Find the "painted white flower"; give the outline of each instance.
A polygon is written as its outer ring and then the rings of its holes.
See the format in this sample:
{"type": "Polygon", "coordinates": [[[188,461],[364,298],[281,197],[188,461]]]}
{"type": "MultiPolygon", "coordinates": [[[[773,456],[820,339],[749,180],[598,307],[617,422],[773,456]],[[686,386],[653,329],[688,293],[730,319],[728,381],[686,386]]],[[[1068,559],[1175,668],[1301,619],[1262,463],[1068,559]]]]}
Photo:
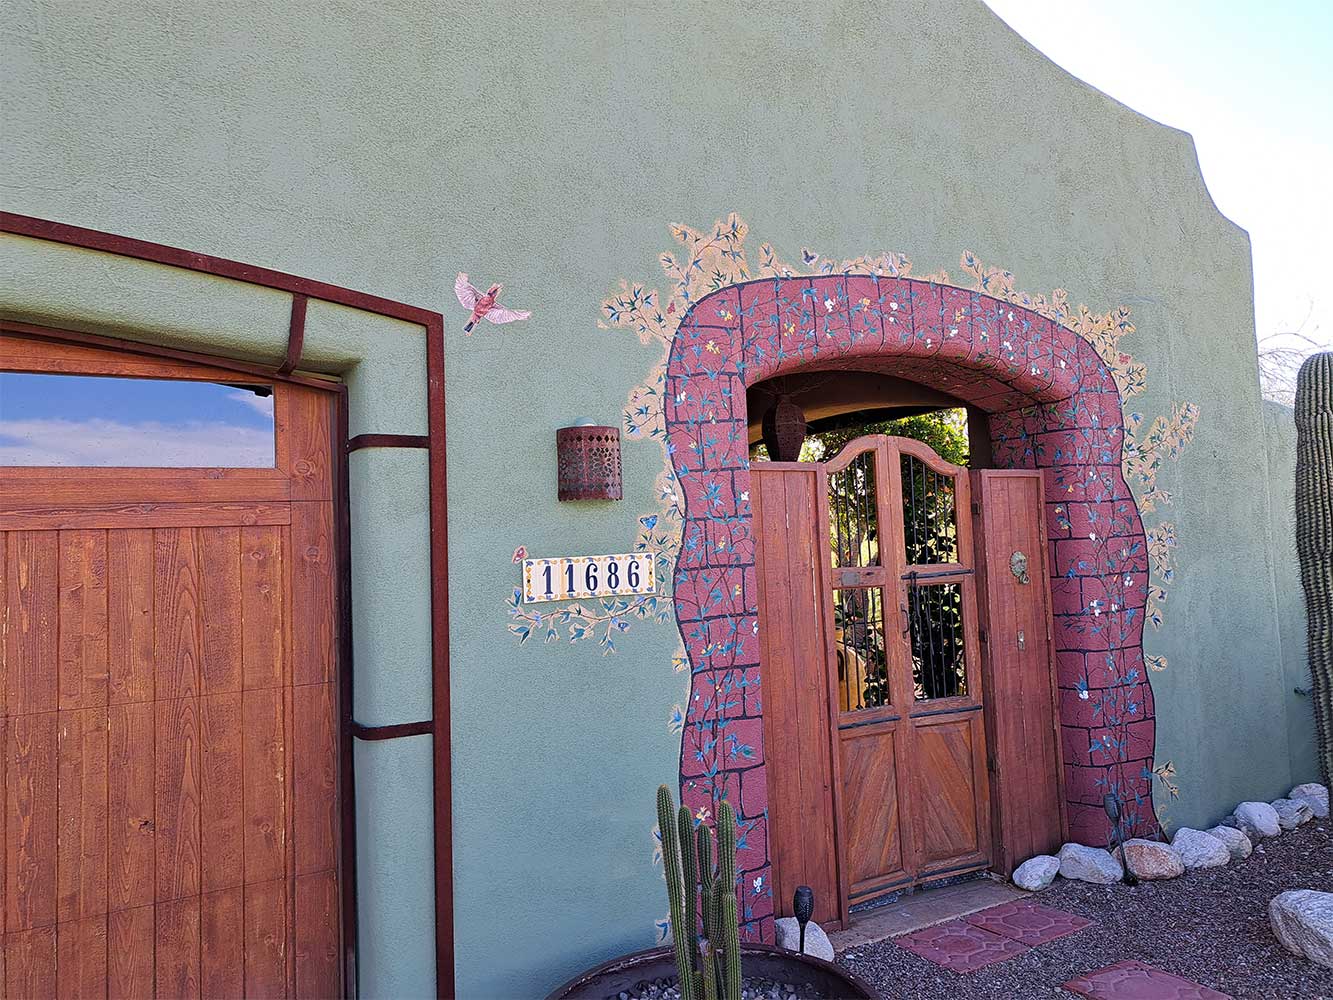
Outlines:
{"type": "Polygon", "coordinates": [[[1124,585],[1128,587],[1132,584],[1132,576],[1126,576],[1124,580],[1124,585]]]}
{"type": "Polygon", "coordinates": [[[925,346],[930,349],[933,345],[932,339],[928,337],[925,341],[925,346]]]}
{"type": "Polygon", "coordinates": [[[1089,532],[1089,539],[1095,542],[1098,536],[1097,536],[1096,532],[1089,532]]]}
{"type": "Polygon", "coordinates": [[[951,338],[956,337],[958,331],[958,327],[952,327],[949,329],[948,336],[951,338]]]}
{"type": "Polygon", "coordinates": [[[834,300],[830,297],[826,297],[823,303],[827,313],[831,313],[834,311],[836,304],[834,300]]]}
{"type": "Polygon", "coordinates": [[[1119,608],[1117,603],[1112,603],[1110,606],[1110,612],[1114,613],[1118,612],[1119,608]]]}
{"type": "Polygon", "coordinates": [[[1007,320],[1011,322],[1014,320],[1014,315],[1012,311],[1007,312],[1007,320]]]}
{"type": "Polygon", "coordinates": [[[1089,697],[1089,693],[1085,690],[1081,690],[1079,693],[1079,698],[1086,701],[1089,697]]]}
{"type": "Polygon", "coordinates": [[[750,491],[743,491],[740,496],[741,500],[744,502],[749,502],[750,498],[750,491]]]}
{"type": "Polygon", "coordinates": [[[894,302],[890,302],[890,309],[893,311],[898,311],[899,307],[898,303],[894,302]]]}
{"type": "Polygon", "coordinates": [[[760,876],[753,879],[753,889],[756,894],[762,890],[763,882],[763,876],[760,876]]]}
{"type": "Polygon", "coordinates": [[[1059,366],[1061,369],[1065,369],[1067,367],[1066,363],[1062,358],[1059,362],[1059,366]]]}

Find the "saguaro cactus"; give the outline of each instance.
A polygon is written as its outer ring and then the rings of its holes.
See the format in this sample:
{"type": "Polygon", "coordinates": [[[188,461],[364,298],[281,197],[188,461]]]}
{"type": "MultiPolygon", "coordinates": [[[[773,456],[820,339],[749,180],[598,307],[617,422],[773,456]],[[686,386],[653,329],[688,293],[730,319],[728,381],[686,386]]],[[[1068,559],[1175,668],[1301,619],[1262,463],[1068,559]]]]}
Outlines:
{"type": "Polygon", "coordinates": [[[1323,352],[1307,359],[1298,373],[1295,406],[1297,437],[1297,457],[1295,490],[1296,542],[1307,614],[1307,644],[1321,772],[1325,785],[1333,784],[1333,352],[1323,352]]]}
{"type": "Polygon", "coordinates": [[[741,974],[737,895],[735,885],[737,830],[734,811],[727,801],[718,806],[717,829],[717,869],[713,868],[711,835],[703,823],[693,829],[693,820],[685,805],[676,812],[669,787],[663,784],[657,792],[658,823],[662,841],[673,942],[673,950],[679,978],[681,1000],[741,1000],[741,974]],[[697,923],[702,916],[702,935],[697,923]]]}

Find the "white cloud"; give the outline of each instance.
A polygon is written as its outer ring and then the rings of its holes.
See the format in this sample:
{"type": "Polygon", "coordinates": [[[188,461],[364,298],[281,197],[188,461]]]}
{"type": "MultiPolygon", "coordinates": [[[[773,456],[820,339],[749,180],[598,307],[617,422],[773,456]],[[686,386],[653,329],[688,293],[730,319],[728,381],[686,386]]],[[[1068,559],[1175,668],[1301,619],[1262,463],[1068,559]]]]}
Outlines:
{"type": "Polygon", "coordinates": [[[237,390],[227,394],[228,399],[248,407],[269,418],[274,416],[274,396],[271,394],[265,397],[246,390],[237,390]]]}
{"type": "Polygon", "coordinates": [[[274,463],[274,432],[218,422],[194,422],[177,425],[149,422],[131,424],[99,419],[77,420],[35,419],[31,420],[0,420],[0,465],[15,466],[155,467],[168,468],[195,467],[272,467],[274,463]]]}

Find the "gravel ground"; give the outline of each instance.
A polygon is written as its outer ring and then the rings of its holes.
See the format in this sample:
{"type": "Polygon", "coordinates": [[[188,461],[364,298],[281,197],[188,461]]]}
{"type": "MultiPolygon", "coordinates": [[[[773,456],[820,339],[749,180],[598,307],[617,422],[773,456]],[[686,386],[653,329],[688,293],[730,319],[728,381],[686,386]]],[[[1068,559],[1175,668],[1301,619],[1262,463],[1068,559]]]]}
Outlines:
{"type": "Polygon", "coordinates": [[[1096,886],[1058,878],[1050,888],[1032,896],[1037,902],[1090,918],[1096,925],[965,976],[950,972],[895,945],[892,940],[847,949],[837,960],[875,986],[882,997],[897,1000],[1001,1000],[1075,997],[1058,986],[1080,974],[1133,958],[1243,1000],[1333,999],[1333,972],[1288,953],[1271,933],[1267,916],[1268,900],[1284,890],[1302,888],[1333,891],[1333,826],[1328,819],[1314,821],[1280,837],[1262,842],[1248,859],[1221,868],[1191,871],[1179,879],[1129,886],[1096,886]]]}
{"type": "MultiPolygon", "coordinates": [[[[742,1000],[821,1000],[823,995],[815,991],[809,983],[779,983],[765,978],[742,975],[742,1000]]],[[[678,977],[673,976],[640,983],[633,991],[622,991],[615,1000],[679,1000],[680,994],[678,977]]]]}

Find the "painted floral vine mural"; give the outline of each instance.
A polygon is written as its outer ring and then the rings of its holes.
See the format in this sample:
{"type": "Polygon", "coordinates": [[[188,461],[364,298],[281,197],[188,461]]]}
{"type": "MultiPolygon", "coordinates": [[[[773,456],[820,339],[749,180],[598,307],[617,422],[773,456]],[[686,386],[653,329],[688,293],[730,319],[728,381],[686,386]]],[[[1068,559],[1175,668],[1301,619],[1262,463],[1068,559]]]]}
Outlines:
{"type": "Polygon", "coordinates": [[[623,425],[629,440],[657,440],[666,465],[656,484],[657,508],[641,515],[638,548],[658,551],[659,596],[579,602],[539,612],[510,599],[510,630],[520,642],[595,639],[608,655],[633,621],[678,619],[682,641],[672,668],[691,674],[685,702],[672,706],[666,725],[681,736],[682,799],[695,808],[696,822],[709,822],[720,796],[740,800],[743,921],[761,938],[772,914],[761,754],[761,698],[748,579],[748,461],[743,421],[747,365],[773,370],[834,349],[852,350],[873,326],[887,344],[891,329],[920,356],[946,351],[961,328],[997,379],[1016,375],[1049,385],[1074,378],[1066,369],[1109,371],[1114,413],[1101,406],[1102,392],[1031,404],[1011,402],[991,415],[996,464],[1047,468],[1053,549],[1061,553],[1052,568],[1063,643],[1078,655],[1060,653],[1061,714],[1079,723],[1065,730],[1066,757],[1086,764],[1089,797],[1111,790],[1128,802],[1132,825],[1146,831],[1157,818],[1134,811],[1151,807],[1154,780],[1170,800],[1178,794],[1173,764],[1152,762],[1153,707],[1146,672],[1168,669],[1165,658],[1141,653],[1142,627],[1161,628],[1176,546],[1175,526],[1166,520],[1144,527],[1142,517],[1169,505],[1172,497],[1157,485],[1158,472],[1191,442],[1198,407],[1184,402],[1150,421],[1131,407],[1146,386],[1147,370],[1119,345],[1134,329],[1127,307],[1101,313],[1070,304],[1063,290],[1036,296],[1017,291],[1013,274],[962,253],[960,282],[940,271],[915,279],[909,257],[895,252],[835,261],[803,248],[799,265],[783,261],[767,242],[749,259],[746,224],[734,214],[706,229],[670,226],[677,248],[660,256],[664,285],[626,281],[602,303],[602,328],[627,330],[661,350],[660,360],[628,398],[623,425]],[[726,331],[740,328],[742,312],[754,330],[769,318],[773,328],[739,348],[726,331]],[[910,321],[927,298],[941,309],[930,327],[910,321]],[[1131,759],[1148,761],[1141,776],[1106,765],[1131,759]],[[1080,341],[1096,355],[1083,361],[1067,346],[1080,341]],[[1036,330],[1036,316],[1075,336],[1036,330]],[[708,316],[693,316],[706,299],[708,316]],[[756,305],[755,288],[770,298],[756,305]]]}

